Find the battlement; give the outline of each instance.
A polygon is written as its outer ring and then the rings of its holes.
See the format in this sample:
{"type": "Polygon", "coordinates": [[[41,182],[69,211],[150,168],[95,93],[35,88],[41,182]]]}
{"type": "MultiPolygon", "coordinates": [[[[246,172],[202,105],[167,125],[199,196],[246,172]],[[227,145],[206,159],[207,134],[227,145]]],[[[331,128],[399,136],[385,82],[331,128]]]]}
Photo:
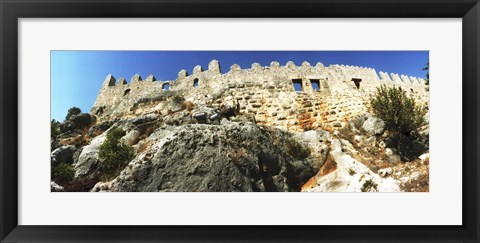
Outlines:
{"type": "Polygon", "coordinates": [[[343,65],[332,65],[325,67],[320,61],[313,66],[306,61],[298,65],[291,61],[282,66],[276,61],[271,62],[269,66],[262,66],[255,62],[248,68],[243,68],[237,64],[230,66],[228,72],[222,74],[220,63],[216,60],[212,60],[205,71],[200,65],[195,66],[190,74],[185,70],[179,70],[176,80],[158,81],[152,73],[144,80],[136,73],[127,84],[125,77],[117,80],[110,74],[105,78],[92,110],[95,115],[105,118],[111,118],[150,112],[163,98],[168,92],[174,92],[196,105],[219,104],[234,101],[242,113],[250,113],[255,116],[256,120],[282,127],[299,125],[297,115],[306,114],[313,119],[317,125],[324,124],[337,125],[344,122],[349,118],[369,109],[368,99],[380,85],[399,86],[416,97],[419,101],[427,102],[429,98],[424,79],[398,74],[381,72],[377,73],[374,68],[343,65]],[[143,101],[150,101],[149,108],[138,111],[139,103],[148,103],[143,101]]]}

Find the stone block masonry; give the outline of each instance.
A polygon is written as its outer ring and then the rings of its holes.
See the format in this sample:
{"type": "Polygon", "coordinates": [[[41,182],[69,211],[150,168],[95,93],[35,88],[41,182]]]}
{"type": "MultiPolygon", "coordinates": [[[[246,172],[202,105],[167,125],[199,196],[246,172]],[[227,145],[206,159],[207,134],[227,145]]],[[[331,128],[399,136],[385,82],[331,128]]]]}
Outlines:
{"type": "Polygon", "coordinates": [[[290,61],[284,67],[275,61],[266,67],[254,62],[250,68],[243,69],[237,64],[232,65],[229,71],[222,75],[220,63],[212,59],[206,71],[200,66],[196,66],[191,75],[185,70],[179,71],[177,80],[165,81],[158,80],[151,74],[144,80],[137,73],[128,84],[124,78],[115,79],[112,75],[108,75],[104,81],[91,112],[102,120],[131,117],[153,113],[160,113],[160,108],[174,96],[182,97],[196,107],[236,107],[239,113],[252,116],[258,124],[271,126],[294,131],[322,128],[323,129],[336,129],[342,127],[353,117],[364,114],[370,109],[369,99],[380,85],[399,86],[415,97],[417,101],[428,105],[429,96],[424,79],[382,72],[377,73],[373,68],[339,65],[332,65],[325,67],[321,62],[312,67],[307,61],[298,66],[290,61]]]}

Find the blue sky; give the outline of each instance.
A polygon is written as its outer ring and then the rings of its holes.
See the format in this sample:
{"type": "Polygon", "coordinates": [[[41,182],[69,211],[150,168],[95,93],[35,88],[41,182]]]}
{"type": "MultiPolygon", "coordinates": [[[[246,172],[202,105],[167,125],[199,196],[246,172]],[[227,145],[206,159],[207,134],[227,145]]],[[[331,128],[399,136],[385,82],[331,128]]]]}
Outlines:
{"type": "Polygon", "coordinates": [[[361,66],[374,68],[377,72],[382,71],[390,73],[396,73],[425,78],[426,72],[422,70],[428,59],[428,51],[51,51],[51,118],[56,120],[63,121],[69,108],[75,106],[80,108],[84,112],[89,112],[93,104],[104,79],[108,74],[112,74],[116,79],[123,77],[129,82],[131,77],[138,73],[145,79],[149,74],[153,74],[158,80],[175,80],[180,69],[186,69],[190,74],[196,65],[201,65],[205,70],[212,59],[219,60],[222,73],[228,72],[230,66],[237,62],[242,68],[249,68],[253,62],[257,62],[264,66],[270,65],[271,61],[277,61],[284,66],[289,59],[299,66],[304,61],[308,61],[312,66],[321,61],[325,66],[332,64],[339,64],[361,66]]]}

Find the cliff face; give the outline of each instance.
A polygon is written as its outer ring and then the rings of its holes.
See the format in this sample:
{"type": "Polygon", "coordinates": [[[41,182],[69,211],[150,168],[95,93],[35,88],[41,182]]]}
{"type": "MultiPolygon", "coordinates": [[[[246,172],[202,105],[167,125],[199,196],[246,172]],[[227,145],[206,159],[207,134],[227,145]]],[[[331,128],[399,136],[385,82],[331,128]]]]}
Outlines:
{"type": "Polygon", "coordinates": [[[181,127],[159,129],[149,136],[144,143],[153,144],[141,152],[128,165],[114,181],[98,184],[92,191],[181,191],[185,192],[206,191],[235,192],[270,191],[299,191],[302,185],[315,174],[322,162],[321,158],[315,157],[309,153],[298,155],[288,152],[291,146],[300,142],[291,139],[287,133],[278,130],[259,127],[251,123],[239,124],[223,120],[220,125],[208,125],[202,124],[179,126],[181,127]]]}

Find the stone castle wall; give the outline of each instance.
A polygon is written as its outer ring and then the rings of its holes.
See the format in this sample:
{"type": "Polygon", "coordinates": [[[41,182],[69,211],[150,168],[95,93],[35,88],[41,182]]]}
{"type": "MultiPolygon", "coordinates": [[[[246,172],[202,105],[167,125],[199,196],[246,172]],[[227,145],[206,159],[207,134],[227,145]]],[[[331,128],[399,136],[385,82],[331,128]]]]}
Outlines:
{"type": "Polygon", "coordinates": [[[210,62],[207,70],[203,70],[201,66],[196,66],[190,76],[185,69],[180,71],[176,80],[170,81],[158,81],[152,74],[143,80],[139,75],[135,75],[128,84],[122,77],[118,81],[111,75],[107,76],[101,88],[91,112],[101,119],[111,119],[121,117],[135,116],[157,112],[163,107],[162,103],[170,99],[169,94],[174,93],[182,97],[197,107],[205,106],[216,107],[224,105],[237,107],[240,113],[252,115],[258,124],[263,124],[291,130],[297,130],[321,128],[325,129],[341,127],[351,118],[369,111],[369,99],[379,85],[399,86],[411,94],[420,102],[425,102],[428,106],[429,94],[426,90],[425,79],[379,72],[379,76],[373,68],[338,65],[331,65],[327,67],[320,63],[312,67],[307,61],[298,66],[289,61],[284,67],[277,62],[272,62],[270,66],[265,66],[255,63],[248,69],[243,69],[237,64],[232,65],[227,73],[222,75],[219,62],[215,60],[210,62]],[[294,84],[301,85],[302,91],[294,91],[294,84]]]}

